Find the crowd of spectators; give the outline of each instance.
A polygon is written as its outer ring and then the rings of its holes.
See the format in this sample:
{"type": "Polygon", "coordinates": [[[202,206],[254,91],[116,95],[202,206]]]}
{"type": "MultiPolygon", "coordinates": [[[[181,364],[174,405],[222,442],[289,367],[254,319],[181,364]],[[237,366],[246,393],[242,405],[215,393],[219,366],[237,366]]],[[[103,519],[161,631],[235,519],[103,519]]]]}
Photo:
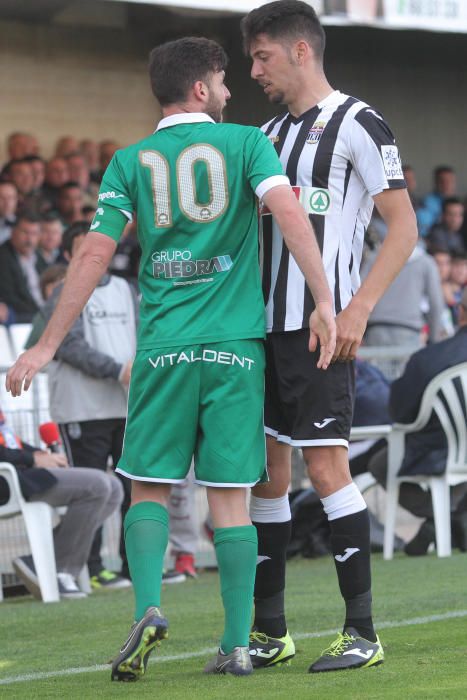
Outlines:
{"type": "MultiPolygon", "coordinates": [[[[51,265],[66,264],[62,248],[63,233],[71,225],[79,221],[91,222],[96,208],[100,180],[118,145],[112,139],[98,143],[89,139],[79,141],[69,135],[58,139],[53,155],[47,160],[42,157],[39,143],[32,134],[17,132],[9,136],[7,142],[8,159],[1,169],[0,176],[0,324],[29,323],[46,300],[41,285],[41,276],[51,265]]],[[[115,255],[112,272],[136,284],[139,254],[134,225],[129,224],[115,255]]]]}

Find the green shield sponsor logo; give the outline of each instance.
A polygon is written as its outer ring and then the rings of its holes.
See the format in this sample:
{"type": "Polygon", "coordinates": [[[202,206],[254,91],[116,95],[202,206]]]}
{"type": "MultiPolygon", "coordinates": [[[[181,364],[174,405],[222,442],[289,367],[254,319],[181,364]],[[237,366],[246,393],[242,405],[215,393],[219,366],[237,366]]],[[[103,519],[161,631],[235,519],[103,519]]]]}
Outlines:
{"type": "Polygon", "coordinates": [[[311,195],[309,201],[310,208],[313,213],[319,214],[323,214],[327,212],[330,206],[330,197],[328,191],[324,189],[315,189],[311,195]]]}

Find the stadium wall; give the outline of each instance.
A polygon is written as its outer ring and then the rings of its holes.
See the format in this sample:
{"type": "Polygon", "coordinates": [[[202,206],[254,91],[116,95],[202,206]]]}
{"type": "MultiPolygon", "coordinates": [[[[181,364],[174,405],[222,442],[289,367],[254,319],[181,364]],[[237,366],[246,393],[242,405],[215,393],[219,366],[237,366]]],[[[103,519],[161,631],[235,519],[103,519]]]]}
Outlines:
{"type": "MultiPolygon", "coordinates": [[[[18,128],[36,133],[48,158],[57,137],[69,133],[81,138],[112,138],[124,145],[145,135],[151,130],[158,112],[149,90],[146,69],[148,50],[160,41],[185,34],[204,34],[217,39],[225,46],[231,58],[227,81],[233,95],[226,117],[232,121],[259,124],[272,116],[273,110],[249,76],[250,64],[242,55],[238,15],[209,21],[206,17],[180,17],[145,6],[144,22],[123,28],[78,27],[41,23],[0,22],[0,159],[4,160],[5,136],[18,128]]],[[[459,173],[459,193],[467,192],[467,160],[464,155],[467,102],[465,71],[467,52],[466,35],[417,31],[389,31],[360,27],[326,27],[328,45],[326,63],[328,76],[335,87],[366,100],[383,113],[395,131],[405,160],[415,166],[421,194],[431,188],[431,168],[440,163],[452,164],[459,173]]]]}

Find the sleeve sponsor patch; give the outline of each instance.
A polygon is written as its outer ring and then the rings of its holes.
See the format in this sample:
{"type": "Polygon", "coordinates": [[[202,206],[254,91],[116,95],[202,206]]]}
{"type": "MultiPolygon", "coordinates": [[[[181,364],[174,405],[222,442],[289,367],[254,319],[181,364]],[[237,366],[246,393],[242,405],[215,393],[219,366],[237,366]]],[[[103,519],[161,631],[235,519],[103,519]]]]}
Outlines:
{"type": "Polygon", "coordinates": [[[399,180],[404,179],[401,161],[397,146],[393,145],[381,145],[381,152],[386,176],[388,180],[399,180]]]}

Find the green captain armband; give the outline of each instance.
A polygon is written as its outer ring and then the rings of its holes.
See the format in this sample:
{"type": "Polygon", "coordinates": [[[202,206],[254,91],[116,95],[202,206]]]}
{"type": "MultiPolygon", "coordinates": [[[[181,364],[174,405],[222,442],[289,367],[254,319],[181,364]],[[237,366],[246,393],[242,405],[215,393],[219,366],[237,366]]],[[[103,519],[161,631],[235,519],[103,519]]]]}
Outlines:
{"type": "Polygon", "coordinates": [[[121,210],[108,204],[100,203],[99,204],[90,227],[90,231],[95,231],[107,235],[118,242],[122,234],[125,227],[132,218],[131,212],[125,213],[121,210]]]}

